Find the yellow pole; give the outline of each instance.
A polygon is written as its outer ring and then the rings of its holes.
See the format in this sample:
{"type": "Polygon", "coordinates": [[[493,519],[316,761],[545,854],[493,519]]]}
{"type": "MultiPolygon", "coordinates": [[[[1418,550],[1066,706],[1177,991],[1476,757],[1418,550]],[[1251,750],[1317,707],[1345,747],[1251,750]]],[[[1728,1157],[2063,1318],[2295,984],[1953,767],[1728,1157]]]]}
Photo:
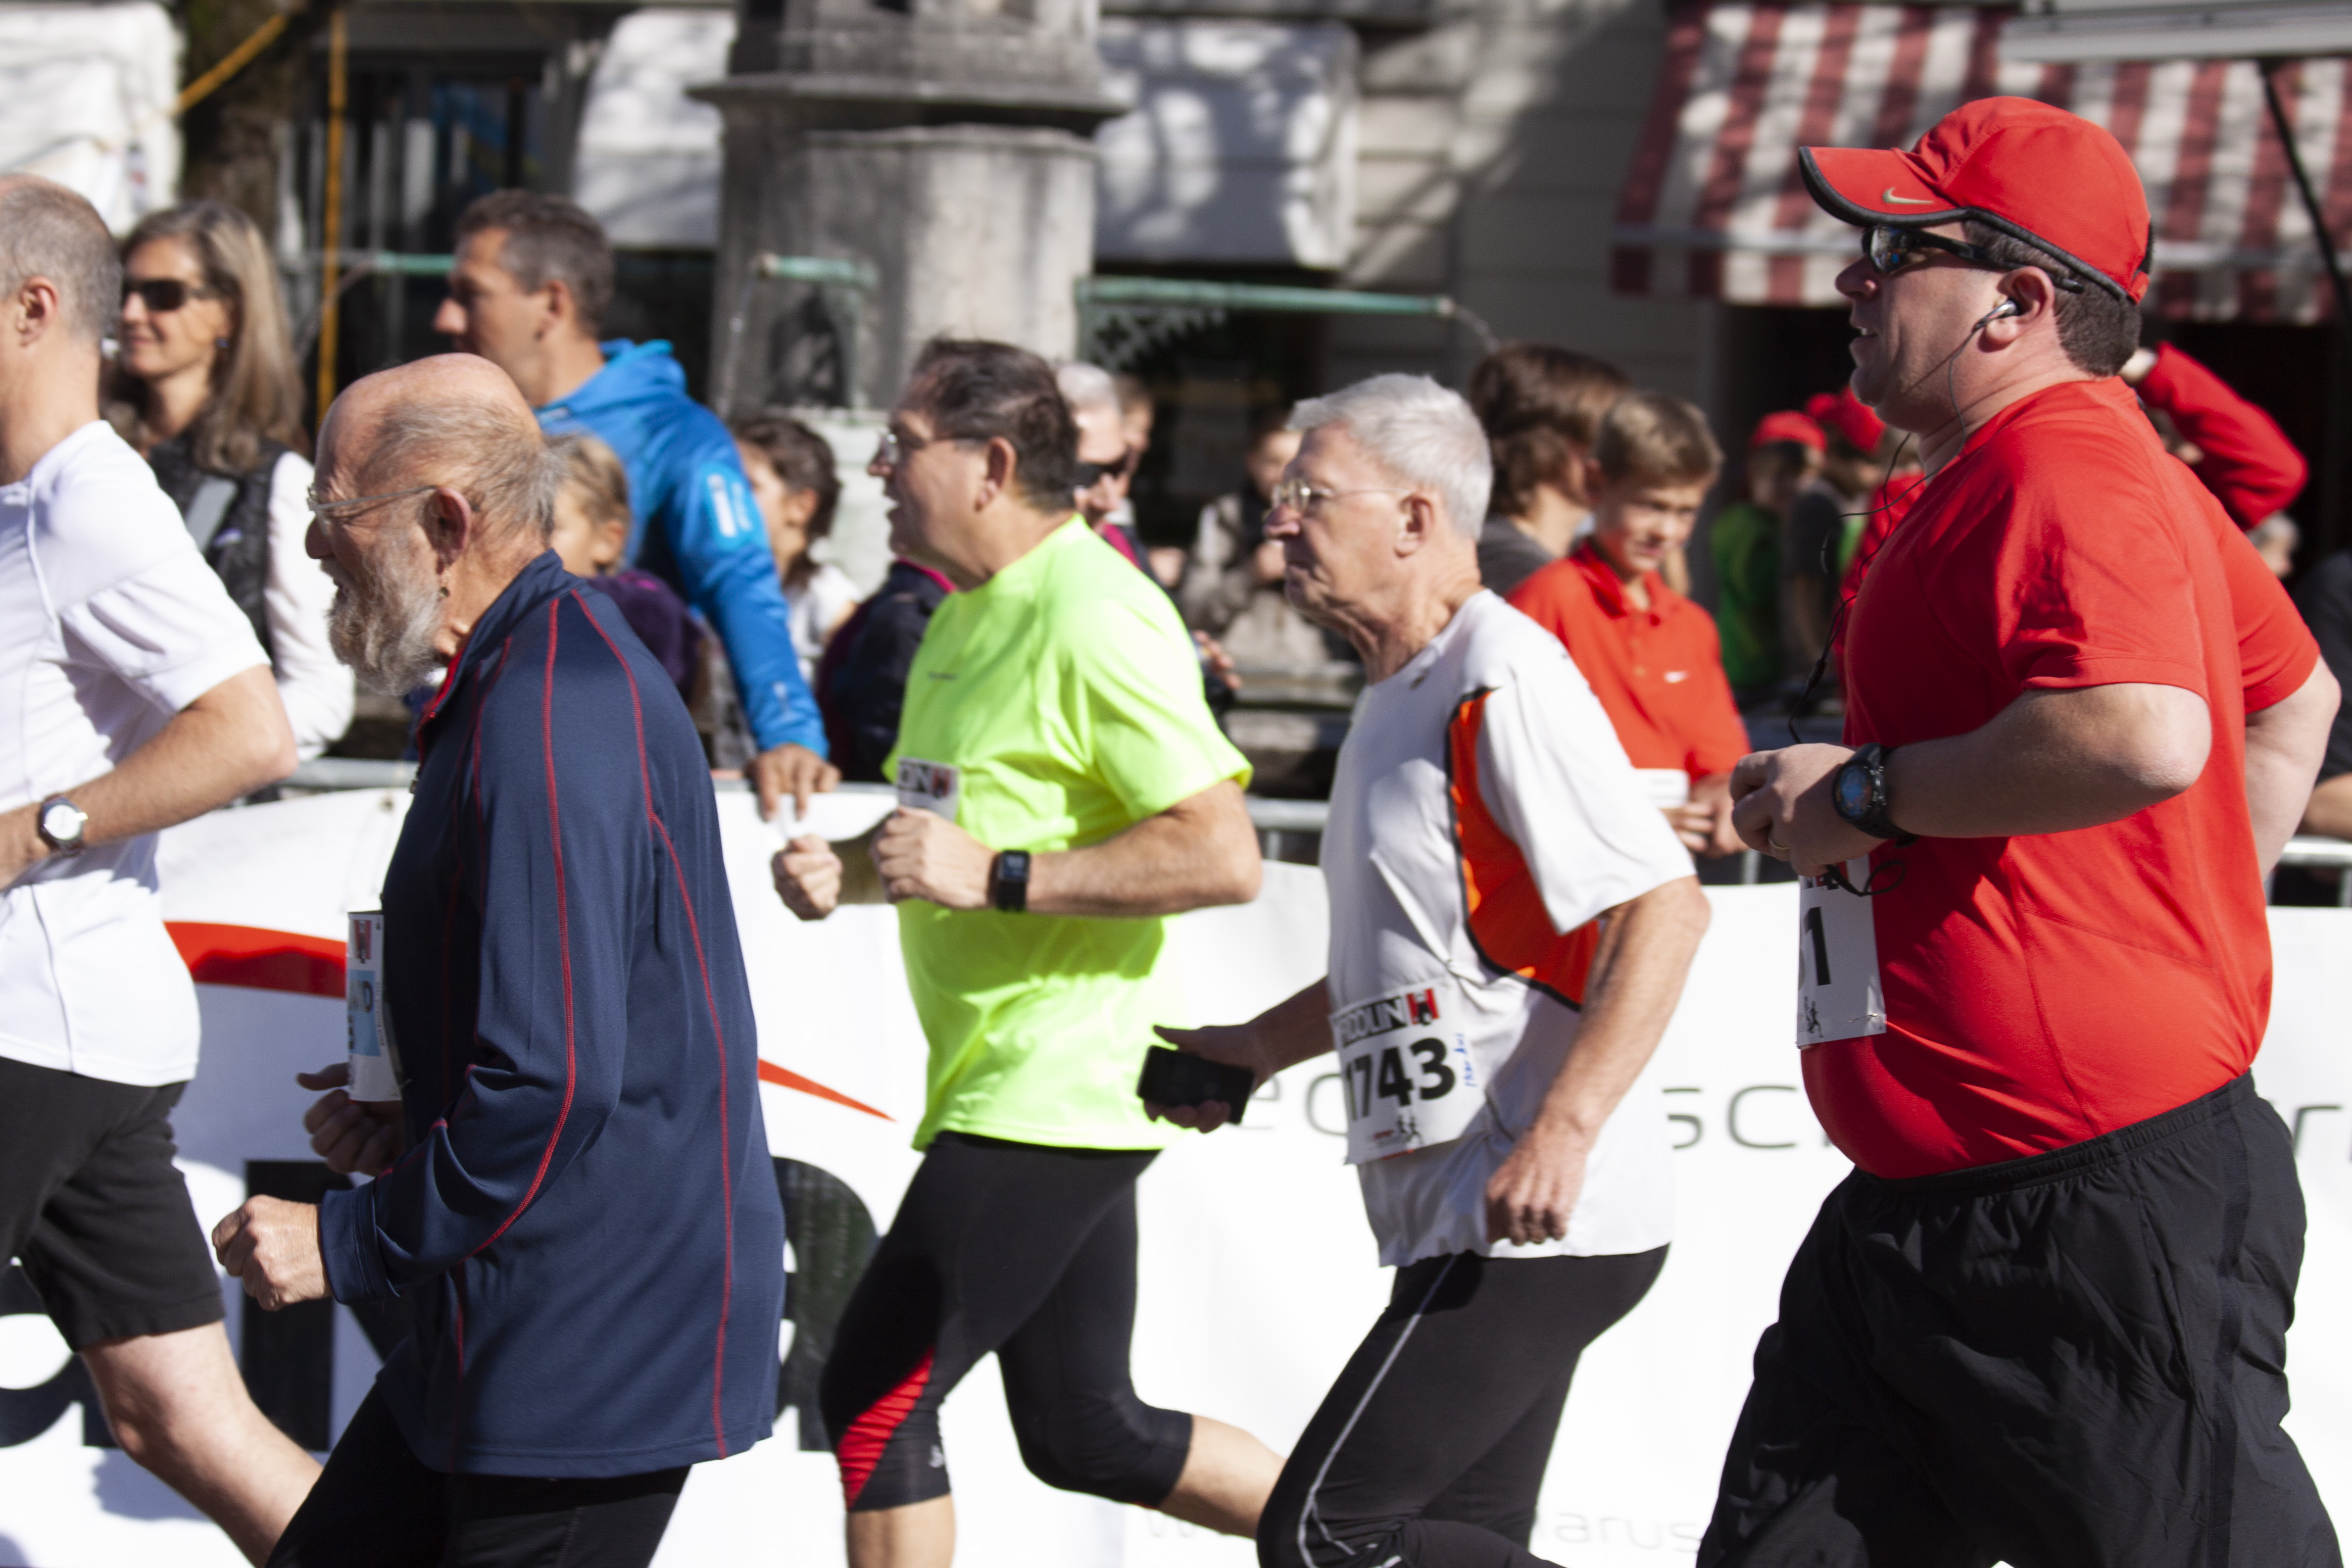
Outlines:
{"type": "Polygon", "coordinates": [[[340,5],[331,13],[330,24],[329,105],[325,159],[321,245],[322,257],[320,327],[318,343],[317,418],[321,425],[336,393],[335,363],[340,324],[338,294],[347,80],[346,66],[347,38],[345,12],[340,5]]]}
{"type": "MultiPolygon", "coordinates": [[[[174,104],[174,114],[183,114],[234,77],[287,28],[292,11],[273,15],[226,57],[184,89],[174,104]]],[[[299,3],[291,10],[300,10],[299,3]]]]}

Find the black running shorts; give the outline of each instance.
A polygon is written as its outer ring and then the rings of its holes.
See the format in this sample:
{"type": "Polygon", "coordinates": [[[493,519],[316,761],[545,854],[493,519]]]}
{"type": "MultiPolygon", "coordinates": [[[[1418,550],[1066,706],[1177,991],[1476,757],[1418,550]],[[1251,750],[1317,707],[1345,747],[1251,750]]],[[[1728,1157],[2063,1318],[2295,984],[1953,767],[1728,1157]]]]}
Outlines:
{"type": "Polygon", "coordinates": [[[0,1058],[0,1267],[9,1256],[18,1259],[60,1333],[76,1352],[102,1341],[184,1331],[224,1319],[219,1278],[177,1167],[169,1116],[186,1085],[130,1086],[0,1058]]]}
{"type": "Polygon", "coordinates": [[[931,1142],[894,1219],[845,1308],[821,1378],[820,1400],[841,1473],[846,1504],[854,1512],[900,1507],[948,1494],[950,1485],[937,1418],[944,1396],[986,1354],[996,1352],[1014,1434],[1027,1468],[1047,1484],[1128,1503],[1157,1505],[1173,1489],[1191,1447],[1192,1416],[1143,1405],[1131,1385],[1129,1361],[1136,1300],[1137,1224],[1133,1186],[1155,1152],[1049,1148],[943,1131],[931,1142]]]}
{"type": "Polygon", "coordinates": [[[2337,1568],[2337,1541],[2299,1453],[2280,1426],[2288,1405],[2284,1348],[2303,1250],[2305,1208],[2283,1122],[2243,1078],[2178,1109],[2067,1150],[1934,1177],[1890,1182],[1856,1172],[1831,1194],[1785,1278],[1780,1320],[1759,1341],[1751,1391],[1735,1432],[1698,1568],[1985,1568],[2000,1560],[2018,1568],[2337,1568]]]}

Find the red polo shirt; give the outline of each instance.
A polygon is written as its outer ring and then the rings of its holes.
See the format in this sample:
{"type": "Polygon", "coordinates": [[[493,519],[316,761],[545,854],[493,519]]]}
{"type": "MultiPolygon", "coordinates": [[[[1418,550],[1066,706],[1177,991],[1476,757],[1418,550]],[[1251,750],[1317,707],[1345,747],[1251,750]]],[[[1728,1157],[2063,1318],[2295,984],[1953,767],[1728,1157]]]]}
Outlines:
{"type": "Polygon", "coordinates": [[[1510,604],[1559,638],[1592,689],[1635,768],[1684,769],[1693,779],[1727,771],[1752,750],[1722,667],[1718,637],[1712,616],[1668,586],[1655,572],[1644,576],[1651,601],[1647,611],[1633,607],[1613,572],[1590,542],[1533,574],[1511,595],[1510,604]]]}
{"type": "Polygon", "coordinates": [[[2133,682],[2177,686],[2205,699],[2213,727],[2203,775],[2184,794],[2108,826],[2055,834],[1885,844],[1872,855],[1876,881],[1892,889],[1869,900],[1886,1017],[1885,1033],[1825,1042],[1803,1052],[1804,1079],[1816,1112],[1834,1141],[1867,1172],[1899,1178],[1975,1166],[2064,1147],[2167,1111],[2244,1073],[2265,1030],[2272,973],[2265,908],[2244,789],[2244,712],[2300,687],[2317,649],[2281,595],[2248,592],[2222,550],[2246,548],[2212,495],[2165,451],[2120,381],[2049,387],[1994,415],[1917,497],[1870,565],[1846,631],[1847,741],[1901,745],[1976,731],[2025,692],[2133,682]]]}

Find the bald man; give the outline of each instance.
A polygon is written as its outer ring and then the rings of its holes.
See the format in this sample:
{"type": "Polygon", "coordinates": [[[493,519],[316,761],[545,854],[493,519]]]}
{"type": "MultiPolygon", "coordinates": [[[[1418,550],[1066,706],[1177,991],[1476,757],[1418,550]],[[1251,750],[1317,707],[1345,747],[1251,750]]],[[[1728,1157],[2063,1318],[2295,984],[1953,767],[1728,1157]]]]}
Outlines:
{"type": "MultiPolygon", "coordinates": [[[[331,639],[365,687],[410,690],[438,663],[449,672],[420,719],[415,796],[385,879],[383,994],[396,1041],[403,1100],[362,1105],[334,1087],[308,1115],[313,1146],[334,1170],[376,1175],[313,1206],[256,1197],[215,1230],[221,1263],[266,1310],[329,1295],[348,1304],[402,1297],[414,1317],[270,1561],[287,1566],[562,1563],[569,1568],[641,1568],[656,1548],[690,1464],[739,1451],[768,1435],[774,1408],[784,1231],[758,1098],[755,1036],[705,756],[676,688],[607,598],[567,574],[547,545],[561,469],[513,384],[485,359],[450,354],[364,378],[337,400],[322,430],[310,548],[338,583],[331,639]]],[[[304,1079],[316,1089],[341,1083],[339,1066],[304,1079]]]]}

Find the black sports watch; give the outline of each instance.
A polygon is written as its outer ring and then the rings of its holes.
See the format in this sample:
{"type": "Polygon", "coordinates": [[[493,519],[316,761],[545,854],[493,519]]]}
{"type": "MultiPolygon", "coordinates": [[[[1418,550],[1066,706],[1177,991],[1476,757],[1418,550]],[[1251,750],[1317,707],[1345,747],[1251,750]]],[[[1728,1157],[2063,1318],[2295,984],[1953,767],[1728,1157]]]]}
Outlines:
{"type": "Polygon", "coordinates": [[[1830,794],[1835,809],[1842,819],[1874,837],[1908,844],[1916,841],[1916,836],[1906,833],[1892,821],[1885,766],[1893,750],[1872,742],[1858,748],[1832,776],[1830,794]]]}
{"type": "Polygon", "coordinates": [[[1028,851],[1005,850],[998,853],[992,863],[989,878],[989,891],[992,907],[1000,912],[1026,912],[1032,856],[1028,851]]]}
{"type": "Polygon", "coordinates": [[[45,798],[37,807],[34,824],[37,836],[53,855],[68,858],[80,855],[86,847],[85,839],[87,816],[62,794],[45,798]]]}

